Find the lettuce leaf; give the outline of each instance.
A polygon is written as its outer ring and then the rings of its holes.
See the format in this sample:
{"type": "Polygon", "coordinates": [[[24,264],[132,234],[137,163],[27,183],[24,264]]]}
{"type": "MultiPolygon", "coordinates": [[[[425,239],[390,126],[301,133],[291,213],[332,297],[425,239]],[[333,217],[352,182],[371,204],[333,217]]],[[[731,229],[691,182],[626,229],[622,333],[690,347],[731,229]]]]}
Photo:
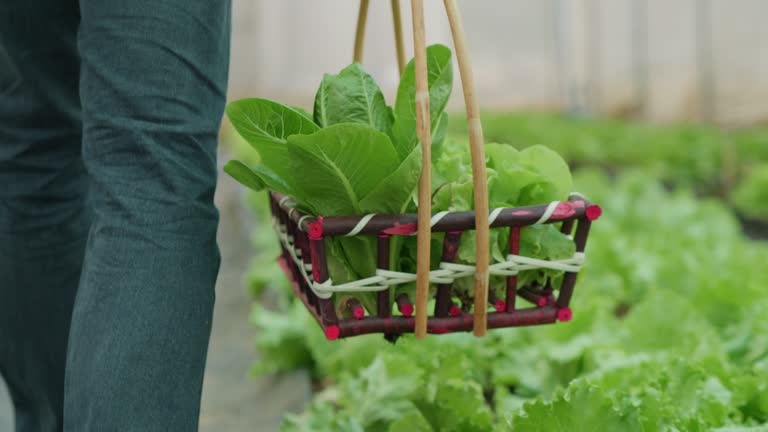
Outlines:
{"type": "MultiPolygon", "coordinates": [[[[450,49],[442,45],[432,45],[427,48],[427,65],[431,128],[433,135],[437,137],[439,143],[444,135],[445,126],[441,126],[442,131],[437,127],[448,120],[442,120],[442,114],[449,100],[453,86],[453,71],[450,49]]],[[[416,132],[415,97],[416,89],[414,64],[412,59],[404,70],[399,85],[394,110],[394,122],[392,128],[392,137],[401,160],[407,157],[419,141],[416,132]]]]}
{"type": "Polygon", "coordinates": [[[259,154],[261,162],[287,184],[290,184],[291,175],[290,166],[290,160],[286,146],[288,136],[298,134],[311,134],[318,131],[319,127],[304,115],[285,105],[266,99],[250,98],[235,101],[228,104],[226,110],[226,114],[236,130],[259,154]]]}
{"type": "Polygon", "coordinates": [[[368,125],[384,133],[389,133],[392,126],[393,118],[392,110],[386,104],[384,96],[376,82],[362,67],[359,63],[354,63],[343,69],[338,75],[325,74],[316,95],[314,106],[314,120],[322,128],[341,123],[358,123],[368,125]]]}
{"type": "MultiPolygon", "coordinates": [[[[486,145],[489,198],[490,208],[513,207],[547,203],[557,200],[566,200],[572,188],[572,178],[567,165],[558,154],[542,146],[533,146],[520,151],[509,145],[491,143],[486,145]]],[[[468,145],[457,140],[446,141],[444,150],[435,167],[437,182],[443,182],[435,188],[432,203],[434,211],[460,211],[474,208],[474,197],[468,145]]],[[[521,231],[520,255],[552,260],[570,258],[575,253],[575,244],[551,225],[525,227],[521,231]]],[[[495,261],[504,261],[509,251],[509,229],[495,228],[490,232],[491,256],[495,261]]],[[[459,251],[459,262],[471,264],[475,262],[476,250],[476,236],[474,231],[466,231],[462,236],[459,251]]],[[[522,287],[534,282],[543,283],[547,277],[558,278],[562,272],[552,270],[522,271],[517,281],[522,287]]],[[[459,290],[471,293],[473,286],[472,280],[462,280],[457,283],[459,290]]]]}
{"type": "Polygon", "coordinates": [[[293,135],[288,138],[289,167],[292,174],[290,178],[294,192],[293,198],[312,210],[314,214],[325,215],[345,215],[362,214],[360,201],[398,167],[397,156],[388,137],[384,134],[367,125],[348,123],[344,123],[327,127],[311,135],[293,135]]]}

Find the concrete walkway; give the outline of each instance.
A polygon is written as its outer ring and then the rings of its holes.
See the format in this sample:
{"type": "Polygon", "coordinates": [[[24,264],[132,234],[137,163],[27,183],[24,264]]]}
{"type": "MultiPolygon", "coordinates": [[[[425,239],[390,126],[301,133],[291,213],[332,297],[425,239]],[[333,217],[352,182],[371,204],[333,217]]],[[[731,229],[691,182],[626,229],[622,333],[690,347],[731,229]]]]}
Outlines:
{"type": "MultiPolygon", "coordinates": [[[[311,396],[309,377],[304,373],[300,372],[278,377],[267,377],[256,379],[250,377],[250,369],[259,356],[254,349],[255,330],[248,322],[251,301],[243,284],[242,278],[250,257],[249,233],[252,229],[240,198],[241,189],[227,174],[220,174],[216,202],[221,214],[219,233],[219,243],[222,255],[222,265],[217,287],[217,298],[203,394],[200,429],[204,432],[277,431],[284,412],[301,412],[311,396]]],[[[227,155],[221,153],[219,160],[221,165],[230,159],[227,155]]]]}
{"type": "MultiPolygon", "coordinates": [[[[240,199],[240,188],[225,174],[221,173],[216,198],[221,214],[219,241],[222,257],[222,265],[216,289],[217,298],[201,407],[200,430],[204,432],[269,432],[278,430],[281,418],[285,412],[300,412],[311,396],[309,378],[301,372],[278,377],[252,378],[249,370],[259,357],[254,348],[255,331],[248,321],[251,301],[242,282],[242,277],[248,263],[250,254],[249,233],[251,228],[240,199]]],[[[4,384],[0,378],[0,432],[12,432],[12,409],[4,384]]],[[[220,166],[230,159],[225,153],[219,156],[220,166]]]]}
{"type": "Polygon", "coordinates": [[[9,432],[13,430],[13,418],[11,403],[9,395],[8,395],[6,386],[1,376],[0,377],[0,432],[9,432]]]}

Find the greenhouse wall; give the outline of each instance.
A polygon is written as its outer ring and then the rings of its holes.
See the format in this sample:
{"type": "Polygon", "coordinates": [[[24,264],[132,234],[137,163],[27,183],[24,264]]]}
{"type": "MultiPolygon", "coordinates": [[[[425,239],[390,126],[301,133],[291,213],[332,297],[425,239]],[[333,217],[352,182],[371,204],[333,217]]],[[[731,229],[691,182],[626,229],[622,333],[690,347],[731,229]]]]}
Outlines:
{"type": "MultiPolygon", "coordinates": [[[[768,13],[768,2],[761,0],[496,0],[464,1],[459,1],[464,16],[481,103],[488,108],[565,110],[577,113],[598,113],[638,117],[658,122],[711,121],[734,126],[752,124],[768,119],[768,51],[760,47],[768,38],[768,28],[763,22],[768,13]]],[[[311,103],[321,73],[335,73],[351,61],[358,2],[351,0],[235,0],[233,7],[233,35],[230,97],[235,98],[251,95],[287,100],[306,105],[311,103]]],[[[390,98],[394,95],[397,76],[389,0],[373,0],[370,5],[364,64],[376,77],[390,98]]],[[[428,43],[450,43],[450,34],[440,0],[426,2],[428,43]]],[[[409,1],[402,0],[407,52],[411,55],[409,1]]],[[[453,109],[461,109],[461,97],[452,99],[453,109]]]]}

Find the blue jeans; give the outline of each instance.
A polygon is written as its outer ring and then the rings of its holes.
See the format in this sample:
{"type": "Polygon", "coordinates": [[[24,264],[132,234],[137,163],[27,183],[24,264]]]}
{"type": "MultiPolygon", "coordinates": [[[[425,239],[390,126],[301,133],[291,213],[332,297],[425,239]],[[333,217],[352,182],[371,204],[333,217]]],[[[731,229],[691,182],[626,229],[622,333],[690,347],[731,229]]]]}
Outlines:
{"type": "Polygon", "coordinates": [[[11,390],[17,431],[197,431],[201,390],[215,294],[214,285],[220,261],[216,240],[218,213],[214,205],[217,134],[223,112],[229,60],[230,0],[4,0],[0,12],[0,370],[11,390]]]}

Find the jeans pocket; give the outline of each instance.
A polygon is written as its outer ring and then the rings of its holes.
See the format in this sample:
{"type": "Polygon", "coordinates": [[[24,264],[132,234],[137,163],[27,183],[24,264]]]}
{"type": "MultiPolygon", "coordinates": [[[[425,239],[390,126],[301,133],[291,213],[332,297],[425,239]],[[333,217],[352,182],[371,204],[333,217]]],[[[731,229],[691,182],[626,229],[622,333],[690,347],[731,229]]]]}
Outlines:
{"type": "Polygon", "coordinates": [[[18,69],[10,57],[3,45],[0,42],[0,95],[2,95],[14,88],[22,81],[18,69]]]}

